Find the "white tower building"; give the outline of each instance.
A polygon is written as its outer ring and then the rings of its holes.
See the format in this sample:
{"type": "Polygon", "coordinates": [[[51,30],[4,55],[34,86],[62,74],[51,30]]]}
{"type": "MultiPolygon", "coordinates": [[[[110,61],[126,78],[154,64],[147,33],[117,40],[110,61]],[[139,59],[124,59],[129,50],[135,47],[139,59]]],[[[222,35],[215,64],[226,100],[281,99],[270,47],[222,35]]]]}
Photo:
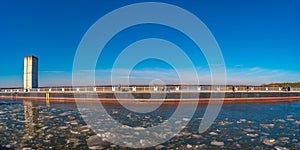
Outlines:
{"type": "Polygon", "coordinates": [[[24,59],[24,89],[29,90],[33,88],[37,88],[38,86],[38,58],[34,56],[25,56],[24,59]]]}

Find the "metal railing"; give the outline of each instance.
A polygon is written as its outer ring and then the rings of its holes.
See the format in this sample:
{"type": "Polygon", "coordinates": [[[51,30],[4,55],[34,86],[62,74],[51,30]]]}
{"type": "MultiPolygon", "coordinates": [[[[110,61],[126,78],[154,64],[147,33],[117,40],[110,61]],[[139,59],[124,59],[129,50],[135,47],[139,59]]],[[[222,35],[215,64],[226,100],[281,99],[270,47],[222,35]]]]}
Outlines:
{"type": "Polygon", "coordinates": [[[300,87],[274,87],[252,86],[220,86],[198,85],[183,85],[179,86],[175,85],[159,86],[161,85],[149,86],[123,86],[117,85],[115,86],[90,87],[48,87],[28,89],[17,88],[11,89],[3,88],[5,89],[0,89],[0,93],[17,93],[30,92],[53,93],[58,92],[56,93],[85,92],[216,92],[220,91],[225,92],[286,92],[300,92],[300,87]]]}

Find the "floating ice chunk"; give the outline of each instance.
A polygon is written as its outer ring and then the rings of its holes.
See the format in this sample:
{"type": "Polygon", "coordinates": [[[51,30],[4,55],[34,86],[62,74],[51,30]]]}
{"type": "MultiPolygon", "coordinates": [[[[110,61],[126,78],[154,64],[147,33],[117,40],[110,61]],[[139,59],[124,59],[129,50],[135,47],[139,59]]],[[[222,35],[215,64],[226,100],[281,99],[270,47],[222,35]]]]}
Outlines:
{"type": "Polygon", "coordinates": [[[48,126],[45,126],[40,129],[43,130],[44,130],[48,128],[48,126]]]}
{"type": "Polygon", "coordinates": [[[143,144],[143,146],[147,144],[147,141],[144,139],[140,139],[140,141],[139,141],[142,146],[143,144]]]}
{"type": "Polygon", "coordinates": [[[274,124],[260,124],[261,127],[268,128],[273,128],[274,126],[274,124]]]}
{"type": "Polygon", "coordinates": [[[54,136],[51,134],[49,134],[45,137],[48,139],[52,138],[54,136]]]}
{"type": "Polygon", "coordinates": [[[297,139],[293,139],[292,142],[298,142],[298,140],[297,139]]]}
{"type": "Polygon", "coordinates": [[[138,130],[145,130],[145,128],[141,127],[136,127],[133,129],[138,130]]]}
{"type": "Polygon", "coordinates": [[[85,126],[80,127],[82,128],[91,128],[91,126],[89,125],[85,125],[85,126]]]}
{"type": "Polygon", "coordinates": [[[286,122],[286,121],[282,119],[279,119],[275,121],[279,122],[284,123],[286,122]]]}
{"type": "Polygon", "coordinates": [[[131,127],[126,125],[122,125],[121,128],[126,129],[132,128],[131,127]]]}
{"type": "Polygon", "coordinates": [[[241,122],[246,122],[248,120],[244,119],[240,119],[241,122]]]}
{"type": "Polygon", "coordinates": [[[257,134],[246,134],[247,136],[252,137],[257,137],[259,135],[257,134]]]}
{"type": "Polygon", "coordinates": [[[282,141],[290,140],[290,138],[288,137],[280,137],[282,138],[278,138],[282,141]]]}
{"type": "Polygon", "coordinates": [[[272,146],[277,143],[275,139],[265,139],[264,138],[263,143],[267,145],[272,146]]]}
{"type": "Polygon", "coordinates": [[[3,132],[7,130],[9,128],[5,126],[0,126],[0,132],[3,132]]]}
{"type": "Polygon", "coordinates": [[[85,130],[81,130],[81,132],[85,133],[90,131],[90,129],[83,129],[85,130]]]}
{"type": "MultiPolygon", "coordinates": [[[[79,139],[73,138],[71,138],[67,140],[67,144],[70,143],[74,143],[74,145],[77,145],[79,144],[79,139]]],[[[76,147],[77,146],[75,146],[75,147],[76,147]]]]}
{"type": "Polygon", "coordinates": [[[205,149],[203,148],[207,145],[204,144],[200,144],[202,145],[197,145],[196,144],[195,149],[205,149]]]}
{"type": "Polygon", "coordinates": [[[224,142],[214,141],[213,142],[212,140],[211,145],[220,146],[224,146],[224,142]]]}
{"type": "Polygon", "coordinates": [[[201,138],[202,136],[201,135],[193,134],[192,136],[195,138],[201,138]]]}
{"type": "Polygon", "coordinates": [[[186,118],[181,119],[184,121],[190,121],[190,119],[186,118]]]}
{"type": "Polygon", "coordinates": [[[62,126],[57,129],[64,130],[68,128],[69,127],[65,126],[62,126]]]}
{"type": "Polygon", "coordinates": [[[279,146],[275,146],[275,149],[278,150],[290,150],[287,148],[279,146]]]}
{"type": "Polygon", "coordinates": [[[75,121],[73,121],[69,124],[73,125],[77,125],[79,123],[75,121]]]}
{"type": "Polygon", "coordinates": [[[185,136],[190,136],[192,134],[189,132],[182,132],[182,135],[185,136]]]}
{"type": "Polygon", "coordinates": [[[175,124],[179,124],[183,121],[175,121],[175,124]]]}
{"type": "Polygon", "coordinates": [[[100,146],[90,146],[89,149],[92,150],[104,149],[104,147],[100,146]]]}
{"type": "Polygon", "coordinates": [[[77,135],[81,134],[80,133],[76,131],[70,130],[70,133],[77,135]]]}
{"type": "Polygon", "coordinates": [[[193,147],[192,145],[188,144],[187,143],[187,148],[190,149],[193,147]]]}
{"type": "Polygon", "coordinates": [[[115,110],[113,111],[112,112],[113,115],[118,115],[120,113],[116,110],[115,110]]]}
{"type": "Polygon", "coordinates": [[[269,136],[270,134],[265,132],[261,132],[262,135],[269,136]]]}
{"type": "Polygon", "coordinates": [[[66,116],[70,114],[70,112],[66,112],[59,114],[59,116],[66,116]]]}
{"type": "Polygon", "coordinates": [[[244,131],[249,132],[254,132],[255,130],[249,128],[245,128],[247,129],[244,129],[244,131]]]}
{"type": "Polygon", "coordinates": [[[215,132],[211,132],[208,134],[213,135],[217,135],[219,134],[215,132]]]}
{"type": "Polygon", "coordinates": [[[223,126],[226,125],[232,124],[234,122],[224,121],[220,121],[218,124],[223,126]]]}

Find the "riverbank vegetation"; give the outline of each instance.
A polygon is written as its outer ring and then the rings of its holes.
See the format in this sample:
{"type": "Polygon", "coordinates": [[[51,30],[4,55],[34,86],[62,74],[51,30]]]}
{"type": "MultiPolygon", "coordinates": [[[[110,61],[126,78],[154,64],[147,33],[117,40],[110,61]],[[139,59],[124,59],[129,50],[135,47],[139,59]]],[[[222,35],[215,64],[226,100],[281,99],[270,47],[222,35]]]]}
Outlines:
{"type": "Polygon", "coordinates": [[[300,82],[287,82],[283,83],[277,83],[263,84],[261,85],[263,86],[278,87],[300,87],[300,82]]]}

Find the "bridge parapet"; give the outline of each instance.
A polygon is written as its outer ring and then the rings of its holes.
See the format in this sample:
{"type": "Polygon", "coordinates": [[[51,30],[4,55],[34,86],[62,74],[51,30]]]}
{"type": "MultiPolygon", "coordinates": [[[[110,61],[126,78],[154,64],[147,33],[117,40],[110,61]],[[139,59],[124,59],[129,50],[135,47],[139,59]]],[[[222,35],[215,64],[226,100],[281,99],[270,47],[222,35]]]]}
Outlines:
{"type": "Polygon", "coordinates": [[[0,93],[25,93],[29,92],[46,93],[64,93],[85,92],[300,92],[300,87],[275,87],[253,86],[220,86],[198,85],[171,85],[161,86],[157,85],[153,86],[139,86],[135,85],[129,86],[122,86],[118,85],[116,86],[108,86],[86,87],[51,87],[35,88],[28,90],[21,88],[4,88],[0,89],[0,93]]]}

